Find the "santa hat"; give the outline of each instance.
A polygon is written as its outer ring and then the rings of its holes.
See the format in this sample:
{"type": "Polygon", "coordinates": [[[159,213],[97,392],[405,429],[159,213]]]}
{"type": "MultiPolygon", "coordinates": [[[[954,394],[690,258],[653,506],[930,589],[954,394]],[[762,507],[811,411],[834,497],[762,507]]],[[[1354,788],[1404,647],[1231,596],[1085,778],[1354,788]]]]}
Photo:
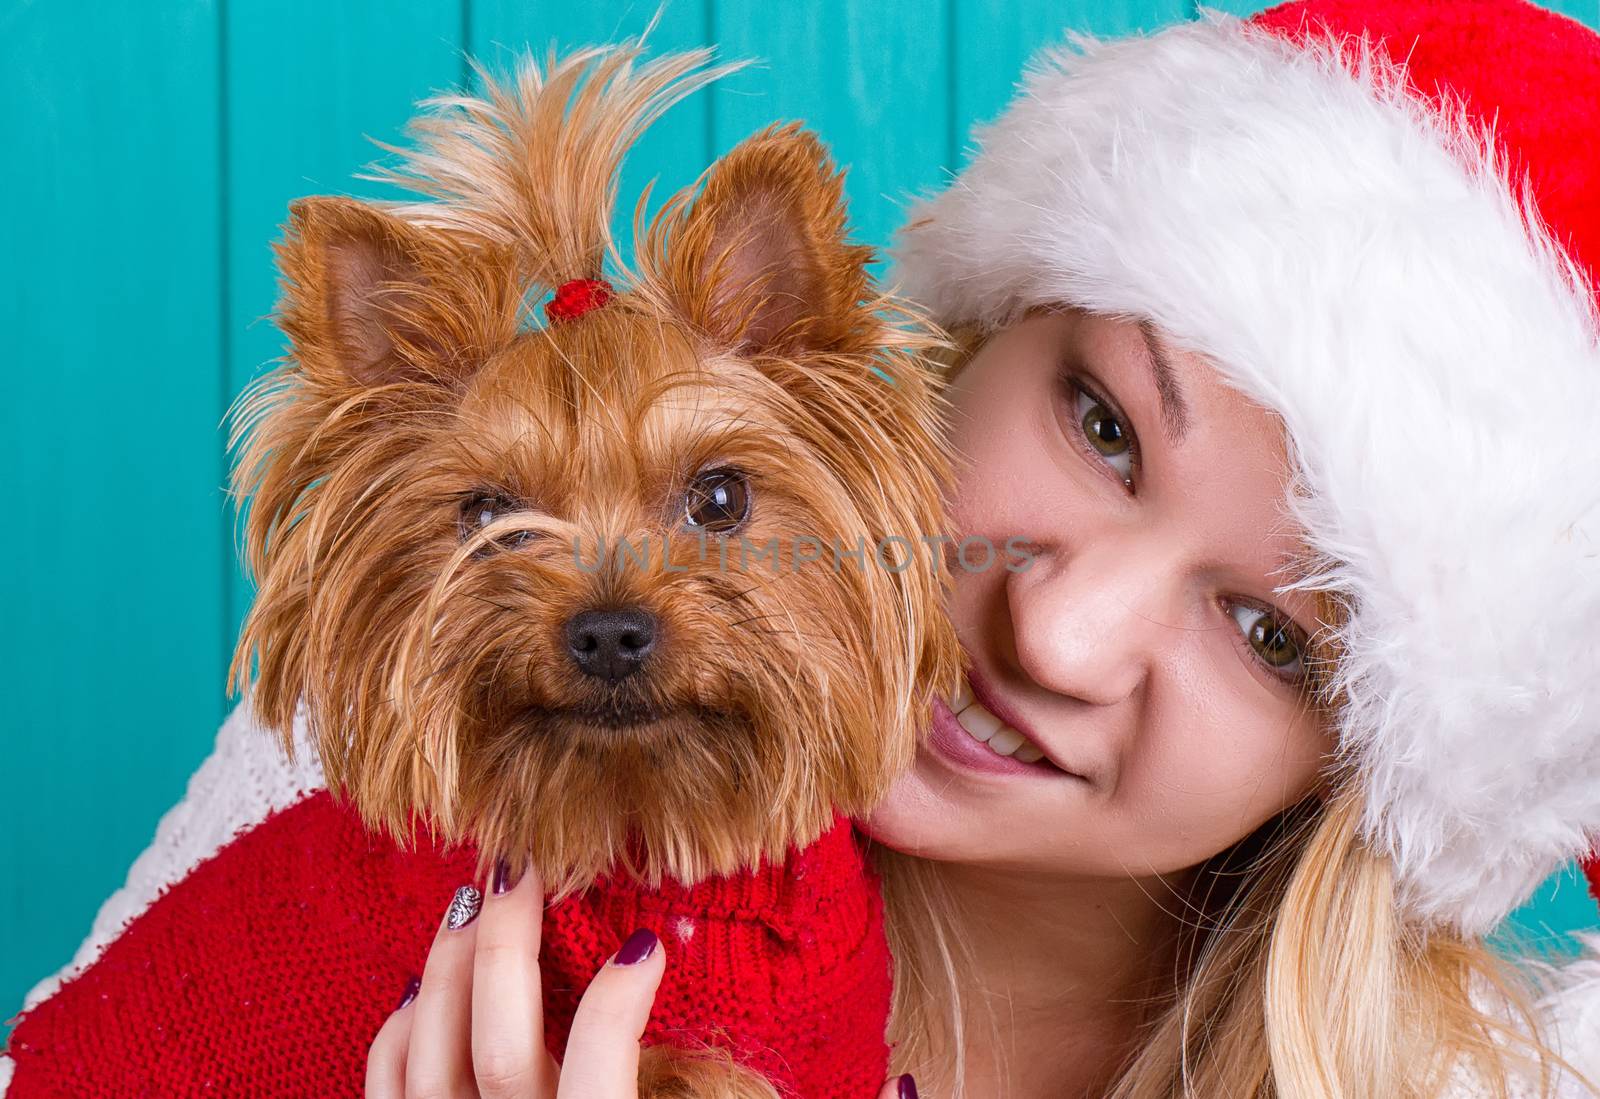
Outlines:
{"type": "Polygon", "coordinates": [[[1321,564],[1298,588],[1339,592],[1353,613],[1336,633],[1339,748],[1364,792],[1364,837],[1394,860],[1402,909],[1416,925],[1484,934],[1566,861],[1589,852],[1600,831],[1600,316],[1593,286],[1600,255],[1600,36],[1573,21],[1515,0],[1316,0],[1281,5],[1246,21],[1216,13],[1146,36],[1104,42],[1076,35],[1071,48],[1043,54],[1005,115],[979,132],[980,149],[950,187],[913,209],[896,251],[904,290],[946,324],[1003,325],[1034,305],[1060,303],[1152,319],[1180,345],[1212,356],[1225,380],[1284,418],[1297,484],[1285,504],[1307,533],[1321,564]]]}

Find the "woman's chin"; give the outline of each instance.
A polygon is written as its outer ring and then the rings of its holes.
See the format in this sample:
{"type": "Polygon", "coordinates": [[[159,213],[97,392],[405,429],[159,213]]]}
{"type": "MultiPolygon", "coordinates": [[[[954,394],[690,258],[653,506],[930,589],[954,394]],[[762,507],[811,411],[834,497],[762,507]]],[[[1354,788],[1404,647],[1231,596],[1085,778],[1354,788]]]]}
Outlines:
{"type": "Polygon", "coordinates": [[[952,814],[967,818],[970,809],[959,809],[939,793],[922,773],[924,764],[920,757],[894,782],[885,798],[868,814],[858,819],[858,828],[875,841],[900,852],[942,858],[941,852],[930,849],[929,845],[943,839],[948,826],[945,822],[952,814]]]}
{"type": "MultiPolygon", "coordinates": [[[[987,790],[984,797],[974,799],[972,791],[952,782],[949,775],[919,753],[916,762],[898,778],[883,801],[858,822],[860,829],[875,841],[900,853],[938,860],[957,860],[985,863],[1004,846],[1001,837],[1016,830],[1006,828],[1004,819],[1009,815],[1002,794],[987,790]]],[[[1037,828],[1029,832],[1037,838],[1037,828]]]]}

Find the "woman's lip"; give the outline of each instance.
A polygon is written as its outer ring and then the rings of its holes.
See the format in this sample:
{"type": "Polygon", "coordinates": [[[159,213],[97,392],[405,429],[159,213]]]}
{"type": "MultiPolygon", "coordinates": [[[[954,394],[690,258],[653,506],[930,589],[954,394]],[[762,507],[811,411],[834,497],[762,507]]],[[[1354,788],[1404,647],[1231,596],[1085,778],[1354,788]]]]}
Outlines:
{"type": "Polygon", "coordinates": [[[996,696],[992,686],[975,666],[969,666],[967,673],[968,682],[976,700],[1008,726],[1012,727],[1043,751],[1047,750],[1033,728],[1011,707],[996,696]]]}
{"type": "Polygon", "coordinates": [[[927,739],[928,746],[943,760],[962,770],[995,775],[1028,775],[1050,777],[1081,777],[1065,771],[1046,761],[1031,764],[995,753],[967,733],[943,699],[935,697],[932,701],[930,730],[927,739]]]}

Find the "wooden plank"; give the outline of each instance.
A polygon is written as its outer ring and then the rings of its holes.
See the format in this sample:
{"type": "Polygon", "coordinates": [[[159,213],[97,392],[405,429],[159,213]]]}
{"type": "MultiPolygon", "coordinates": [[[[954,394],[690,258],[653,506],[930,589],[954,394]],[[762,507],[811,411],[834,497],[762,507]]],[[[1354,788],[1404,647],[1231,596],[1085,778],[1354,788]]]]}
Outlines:
{"type": "Polygon", "coordinates": [[[1573,861],[1543,883],[1528,902],[1510,915],[1492,937],[1491,943],[1504,953],[1514,956],[1531,954],[1552,959],[1575,956],[1581,947],[1572,932],[1600,927],[1593,898],[1577,862],[1573,861]]]}
{"type": "Polygon", "coordinates": [[[881,247],[888,242],[910,194],[938,183],[950,149],[949,29],[944,8],[916,0],[819,0],[815,3],[774,5],[757,0],[718,0],[713,10],[717,35],[730,55],[758,59],[762,67],[738,74],[716,91],[713,143],[719,154],[753,131],[775,121],[802,120],[816,129],[846,172],[852,220],[858,240],[881,247]]]}
{"type": "Polygon", "coordinates": [[[1191,11],[1189,0],[1060,0],[955,0],[954,113],[958,153],[966,149],[972,124],[993,119],[1009,101],[1026,64],[1044,48],[1067,45],[1068,30],[1107,37],[1152,30],[1187,17],[1191,11]]]}
{"type": "Polygon", "coordinates": [[[1202,7],[1213,8],[1243,17],[1247,17],[1273,5],[1277,0],[1199,0],[1191,4],[1191,8],[1197,15],[1202,7]]]}
{"type": "Polygon", "coordinates": [[[1600,29],[1600,0],[1540,0],[1543,6],[1581,21],[1592,28],[1600,29]]]}
{"type": "MultiPolygon", "coordinates": [[[[379,0],[229,0],[226,11],[228,255],[227,278],[228,393],[230,398],[283,352],[283,338],[269,319],[276,300],[276,275],[271,251],[292,199],[312,194],[395,195],[395,190],[352,177],[384,154],[368,137],[395,142],[416,101],[438,90],[459,86],[464,70],[459,46],[465,18],[460,0],[402,4],[379,0]]],[[[229,650],[253,595],[250,586],[238,569],[230,537],[229,650]]]]}
{"type": "MultiPolygon", "coordinates": [[[[710,44],[709,0],[677,0],[665,5],[654,28],[649,29],[657,4],[632,0],[617,4],[544,6],[527,4],[525,0],[471,0],[469,50],[499,76],[509,75],[520,55],[530,51],[542,61],[552,44],[563,51],[583,46],[616,43],[650,30],[646,44],[650,56],[710,44]]],[[[626,159],[619,184],[618,207],[612,218],[620,249],[626,257],[631,249],[631,222],[636,201],[646,184],[656,179],[650,208],[658,208],[662,200],[677,189],[694,182],[709,160],[711,97],[706,89],[668,111],[643,137],[626,159]]]]}
{"type": "Polygon", "coordinates": [[[223,712],[222,466],[215,421],[221,404],[217,5],[193,0],[183,3],[97,5],[91,17],[76,5],[12,4],[0,18],[0,94],[6,103],[7,209],[0,231],[0,325],[6,333],[8,394],[0,414],[0,464],[6,471],[10,516],[0,546],[0,602],[7,614],[0,649],[7,689],[0,790],[0,922],[8,948],[0,951],[0,1021],[10,1016],[33,983],[69,960],[102,900],[115,889],[207,749],[223,712]]]}

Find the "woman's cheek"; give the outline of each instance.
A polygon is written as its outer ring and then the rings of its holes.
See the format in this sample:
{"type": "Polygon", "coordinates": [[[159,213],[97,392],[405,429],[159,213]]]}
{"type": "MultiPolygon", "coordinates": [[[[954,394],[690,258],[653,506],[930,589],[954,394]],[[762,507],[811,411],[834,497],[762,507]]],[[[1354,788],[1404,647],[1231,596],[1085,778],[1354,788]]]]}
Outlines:
{"type": "Polygon", "coordinates": [[[1295,800],[1306,784],[1304,753],[1284,724],[1267,725],[1259,713],[1201,715],[1208,720],[1176,722],[1151,721],[1137,750],[1124,759],[1117,793],[1129,825],[1127,835],[1134,850],[1124,850],[1124,856],[1136,856],[1153,872],[1170,872],[1194,865],[1231,846],[1295,800]]]}

